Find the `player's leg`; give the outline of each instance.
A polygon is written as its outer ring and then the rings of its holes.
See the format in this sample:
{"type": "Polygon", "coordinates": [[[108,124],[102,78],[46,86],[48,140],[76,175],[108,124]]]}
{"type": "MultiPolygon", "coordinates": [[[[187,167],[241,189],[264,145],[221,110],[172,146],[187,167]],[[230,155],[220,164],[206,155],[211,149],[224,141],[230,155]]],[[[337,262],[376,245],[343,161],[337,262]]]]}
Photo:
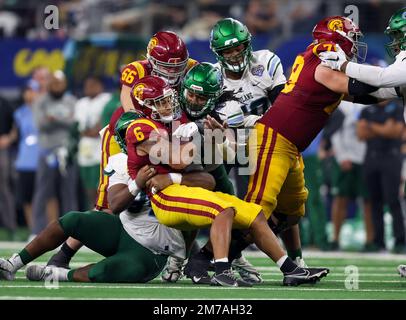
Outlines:
{"type": "Polygon", "coordinates": [[[151,197],[151,202],[153,210],[158,220],[163,224],[177,229],[186,230],[210,227],[210,238],[212,243],[215,262],[215,271],[216,275],[224,274],[225,279],[220,285],[249,285],[244,281],[240,281],[228,275],[231,274],[231,265],[228,260],[228,252],[231,235],[231,228],[233,223],[234,211],[229,203],[218,197],[216,193],[200,188],[192,188],[176,184],[168,187],[151,197]]]}

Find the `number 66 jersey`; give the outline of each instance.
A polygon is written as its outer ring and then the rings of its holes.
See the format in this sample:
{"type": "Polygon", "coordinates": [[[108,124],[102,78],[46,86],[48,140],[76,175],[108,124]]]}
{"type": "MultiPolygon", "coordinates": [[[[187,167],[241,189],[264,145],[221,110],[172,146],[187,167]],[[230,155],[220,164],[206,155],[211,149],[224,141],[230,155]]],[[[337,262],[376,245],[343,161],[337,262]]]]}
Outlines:
{"type": "Polygon", "coordinates": [[[321,61],[318,56],[320,52],[335,50],[334,43],[330,42],[324,42],[319,44],[312,44],[307,48],[305,52],[299,54],[295,59],[290,77],[284,88],[275,101],[273,105],[259,121],[266,127],[270,127],[281,135],[295,145],[300,152],[306,148],[322,129],[326,123],[330,115],[336,108],[342,100],[343,95],[336,93],[319,83],[314,78],[315,70],[321,61]]]}

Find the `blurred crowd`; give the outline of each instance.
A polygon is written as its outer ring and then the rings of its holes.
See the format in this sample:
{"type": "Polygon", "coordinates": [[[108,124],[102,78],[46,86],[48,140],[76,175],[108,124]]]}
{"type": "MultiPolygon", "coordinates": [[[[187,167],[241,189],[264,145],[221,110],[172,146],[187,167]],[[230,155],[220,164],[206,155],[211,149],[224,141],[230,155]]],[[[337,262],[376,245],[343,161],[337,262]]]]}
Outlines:
{"type": "Polygon", "coordinates": [[[48,30],[44,28],[44,10],[46,6],[50,5],[49,1],[37,0],[0,0],[0,34],[6,37],[26,37],[32,39],[42,39],[51,37],[64,38],[81,38],[91,33],[102,32],[117,32],[148,36],[160,30],[168,29],[176,32],[186,40],[190,38],[199,39],[207,39],[207,35],[216,21],[225,17],[232,17],[241,21],[246,24],[253,35],[260,35],[268,37],[288,37],[294,34],[301,34],[312,28],[321,17],[332,14],[338,10],[343,11],[346,5],[356,5],[359,11],[363,13],[359,22],[363,30],[370,32],[381,32],[386,26],[387,21],[381,18],[387,16],[397,8],[402,5],[402,1],[368,0],[338,1],[316,0],[227,0],[220,1],[210,0],[198,0],[186,2],[178,0],[163,1],[157,0],[58,0],[51,3],[58,8],[59,18],[59,30],[48,30]]]}

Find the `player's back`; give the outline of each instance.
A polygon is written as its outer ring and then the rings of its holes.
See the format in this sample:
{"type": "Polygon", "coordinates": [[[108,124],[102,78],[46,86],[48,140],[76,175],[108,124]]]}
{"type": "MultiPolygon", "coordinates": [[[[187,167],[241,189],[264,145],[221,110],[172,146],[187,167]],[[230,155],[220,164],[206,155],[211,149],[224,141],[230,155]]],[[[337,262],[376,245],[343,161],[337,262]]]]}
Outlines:
{"type": "Polygon", "coordinates": [[[316,45],[312,44],[307,48],[305,52],[299,54],[294,62],[290,78],[272,106],[259,122],[272,128],[290,141],[295,144],[299,151],[303,151],[319,133],[326,123],[330,115],[335,109],[342,99],[343,95],[334,92],[329,89],[315,80],[315,71],[320,62],[318,54],[323,51],[334,50],[334,43],[326,42],[316,45]]]}

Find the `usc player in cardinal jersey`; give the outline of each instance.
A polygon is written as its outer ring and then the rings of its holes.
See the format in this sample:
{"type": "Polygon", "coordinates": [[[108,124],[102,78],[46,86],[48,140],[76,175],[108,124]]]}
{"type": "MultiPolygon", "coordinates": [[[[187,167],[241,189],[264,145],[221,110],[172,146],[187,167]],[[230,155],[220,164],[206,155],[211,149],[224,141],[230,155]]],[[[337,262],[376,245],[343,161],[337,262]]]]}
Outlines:
{"type": "Polygon", "coordinates": [[[289,80],[275,101],[273,105],[257,123],[255,127],[257,131],[257,139],[249,141],[251,153],[257,156],[257,165],[255,174],[250,177],[249,185],[245,200],[261,205],[272,229],[283,238],[287,237],[291,239],[291,250],[301,248],[298,223],[305,212],[305,203],[308,193],[305,184],[303,172],[304,167],[302,158],[300,153],[306,148],[322,129],[331,114],[346,95],[356,95],[361,93],[372,92],[374,88],[349,78],[343,74],[332,70],[322,65],[319,56],[320,52],[335,50],[335,44],[339,44],[349,59],[363,56],[362,50],[366,45],[357,41],[362,35],[360,30],[348,17],[334,16],[323,19],[313,29],[313,43],[303,52],[296,57],[289,80]]]}

